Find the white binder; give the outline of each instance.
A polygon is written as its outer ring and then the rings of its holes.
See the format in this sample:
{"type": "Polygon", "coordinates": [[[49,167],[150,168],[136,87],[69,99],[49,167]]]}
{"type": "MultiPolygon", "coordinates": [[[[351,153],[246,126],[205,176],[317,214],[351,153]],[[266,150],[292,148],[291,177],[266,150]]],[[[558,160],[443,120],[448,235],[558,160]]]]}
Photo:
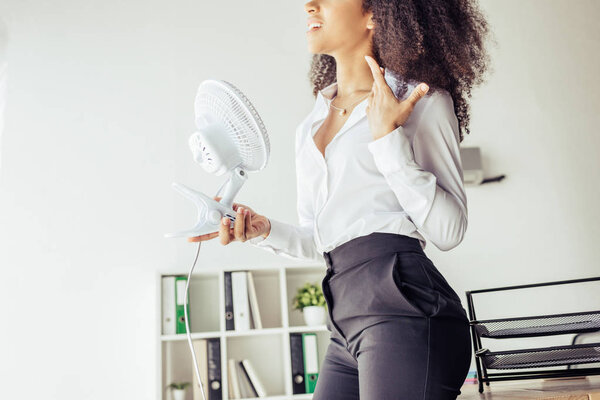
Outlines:
{"type": "MultiPolygon", "coordinates": [[[[205,394],[207,398],[209,397],[208,374],[208,362],[207,339],[197,339],[192,341],[192,343],[198,364],[202,385],[205,394]]],[[[195,373],[193,373],[193,400],[201,400],[203,399],[200,387],[198,385],[197,377],[195,373]]]]}
{"type": "Polygon", "coordinates": [[[232,287],[232,296],[234,313],[235,331],[245,331],[250,330],[250,318],[247,283],[247,275],[246,271],[234,271],[231,273],[232,287]]]}
{"type": "Polygon", "coordinates": [[[162,277],[162,333],[165,335],[172,335],[176,334],[176,316],[175,293],[175,276],[168,276],[166,277],[162,277]]]}

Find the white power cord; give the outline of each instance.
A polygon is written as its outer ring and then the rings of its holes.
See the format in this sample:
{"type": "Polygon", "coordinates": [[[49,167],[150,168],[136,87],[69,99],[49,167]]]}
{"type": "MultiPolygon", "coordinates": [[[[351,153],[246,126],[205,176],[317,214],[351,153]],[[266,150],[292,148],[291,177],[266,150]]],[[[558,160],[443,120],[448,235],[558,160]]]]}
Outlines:
{"type": "MultiPolygon", "coordinates": [[[[202,394],[203,400],[207,400],[202,383],[200,376],[199,369],[195,353],[193,346],[190,331],[188,313],[187,307],[188,301],[189,286],[191,279],[192,274],[198,259],[202,241],[198,241],[198,247],[194,262],[190,270],[186,284],[184,304],[184,309],[186,332],[188,342],[192,356],[195,372],[198,382],[202,394]]],[[[218,197],[227,182],[224,182],[218,190],[216,197],[218,197]]]]}
{"type": "Polygon", "coordinates": [[[186,331],[189,346],[192,354],[192,358],[194,365],[199,387],[200,387],[203,399],[207,400],[202,383],[200,376],[199,368],[197,362],[192,342],[190,331],[188,313],[187,309],[188,299],[189,286],[191,279],[192,273],[196,264],[201,246],[202,241],[198,241],[198,248],[194,262],[189,272],[187,281],[186,286],[184,304],[184,311],[186,331]]]}

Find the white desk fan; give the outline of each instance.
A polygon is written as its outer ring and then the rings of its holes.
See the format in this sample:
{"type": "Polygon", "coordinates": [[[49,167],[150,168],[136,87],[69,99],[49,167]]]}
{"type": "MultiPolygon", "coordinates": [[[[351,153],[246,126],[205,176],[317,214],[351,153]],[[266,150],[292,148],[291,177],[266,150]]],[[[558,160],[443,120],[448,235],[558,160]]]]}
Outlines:
{"type": "MultiPolygon", "coordinates": [[[[199,86],[195,100],[195,123],[197,130],[189,139],[189,145],[195,160],[208,172],[219,176],[229,172],[228,180],[224,184],[225,191],[219,202],[208,196],[181,184],[173,183],[173,188],[195,203],[198,209],[198,223],[190,230],[164,234],[166,238],[185,237],[192,237],[219,231],[222,217],[226,216],[234,223],[236,214],[232,207],[234,198],[247,180],[246,172],[262,170],[266,166],[270,151],[269,139],[263,122],[255,109],[243,93],[232,84],[223,80],[205,80],[199,86]]],[[[204,399],[206,399],[191,339],[187,309],[189,285],[202,242],[198,242],[198,251],[187,280],[184,303],[185,322],[187,337],[195,369],[196,377],[204,399]]],[[[220,195],[220,188],[215,197],[220,195]]],[[[210,387],[217,390],[221,387],[210,387]]]]}
{"type": "Polygon", "coordinates": [[[219,202],[182,184],[173,183],[173,187],[196,204],[198,208],[198,221],[195,227],[190,230],[166,234],[165,237],[192,237],[219,231],[221,218],[225,215],[234,222],[236,213],[232,208],[233,200],[247,179],[246,172],[259,171],[266,166],[270,151],[269,139],[263,122],[255,109],[243,93],[232,84],[223,80],[205,80],[199,86],[195,101],[195,122],[197,130],[189,139],[189,145],[195,160],[208,172],[219,176],[229,172],[229,176],[225,186],[225,192],[219,202]]]}

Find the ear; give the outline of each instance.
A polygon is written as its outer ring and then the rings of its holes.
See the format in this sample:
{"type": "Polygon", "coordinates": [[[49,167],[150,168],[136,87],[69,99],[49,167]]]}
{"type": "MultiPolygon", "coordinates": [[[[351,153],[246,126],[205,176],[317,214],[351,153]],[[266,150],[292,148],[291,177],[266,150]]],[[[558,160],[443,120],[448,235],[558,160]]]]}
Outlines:
{"type": "Polygon", "coordinates": [[[369,17],[369,19],[367,23],[367,28],[370,29],[374,29],[375,25],[373,19],[372,12],[369,17]]]}

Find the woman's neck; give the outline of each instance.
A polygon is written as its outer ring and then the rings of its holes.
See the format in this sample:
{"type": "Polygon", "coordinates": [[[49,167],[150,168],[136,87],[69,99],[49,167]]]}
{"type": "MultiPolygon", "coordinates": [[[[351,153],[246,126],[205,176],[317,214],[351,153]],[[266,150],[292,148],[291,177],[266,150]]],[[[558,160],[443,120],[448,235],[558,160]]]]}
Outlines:
{"type": "Polygon", "coordinates": [[[353,97],[357,95],[363,95],[371,91],[374,80],[371,70],[363,55],[359,52],[354,52],[352,55],[343,57],[336,57],[336,63],[337,97],[341,99],[353,97]]]}

